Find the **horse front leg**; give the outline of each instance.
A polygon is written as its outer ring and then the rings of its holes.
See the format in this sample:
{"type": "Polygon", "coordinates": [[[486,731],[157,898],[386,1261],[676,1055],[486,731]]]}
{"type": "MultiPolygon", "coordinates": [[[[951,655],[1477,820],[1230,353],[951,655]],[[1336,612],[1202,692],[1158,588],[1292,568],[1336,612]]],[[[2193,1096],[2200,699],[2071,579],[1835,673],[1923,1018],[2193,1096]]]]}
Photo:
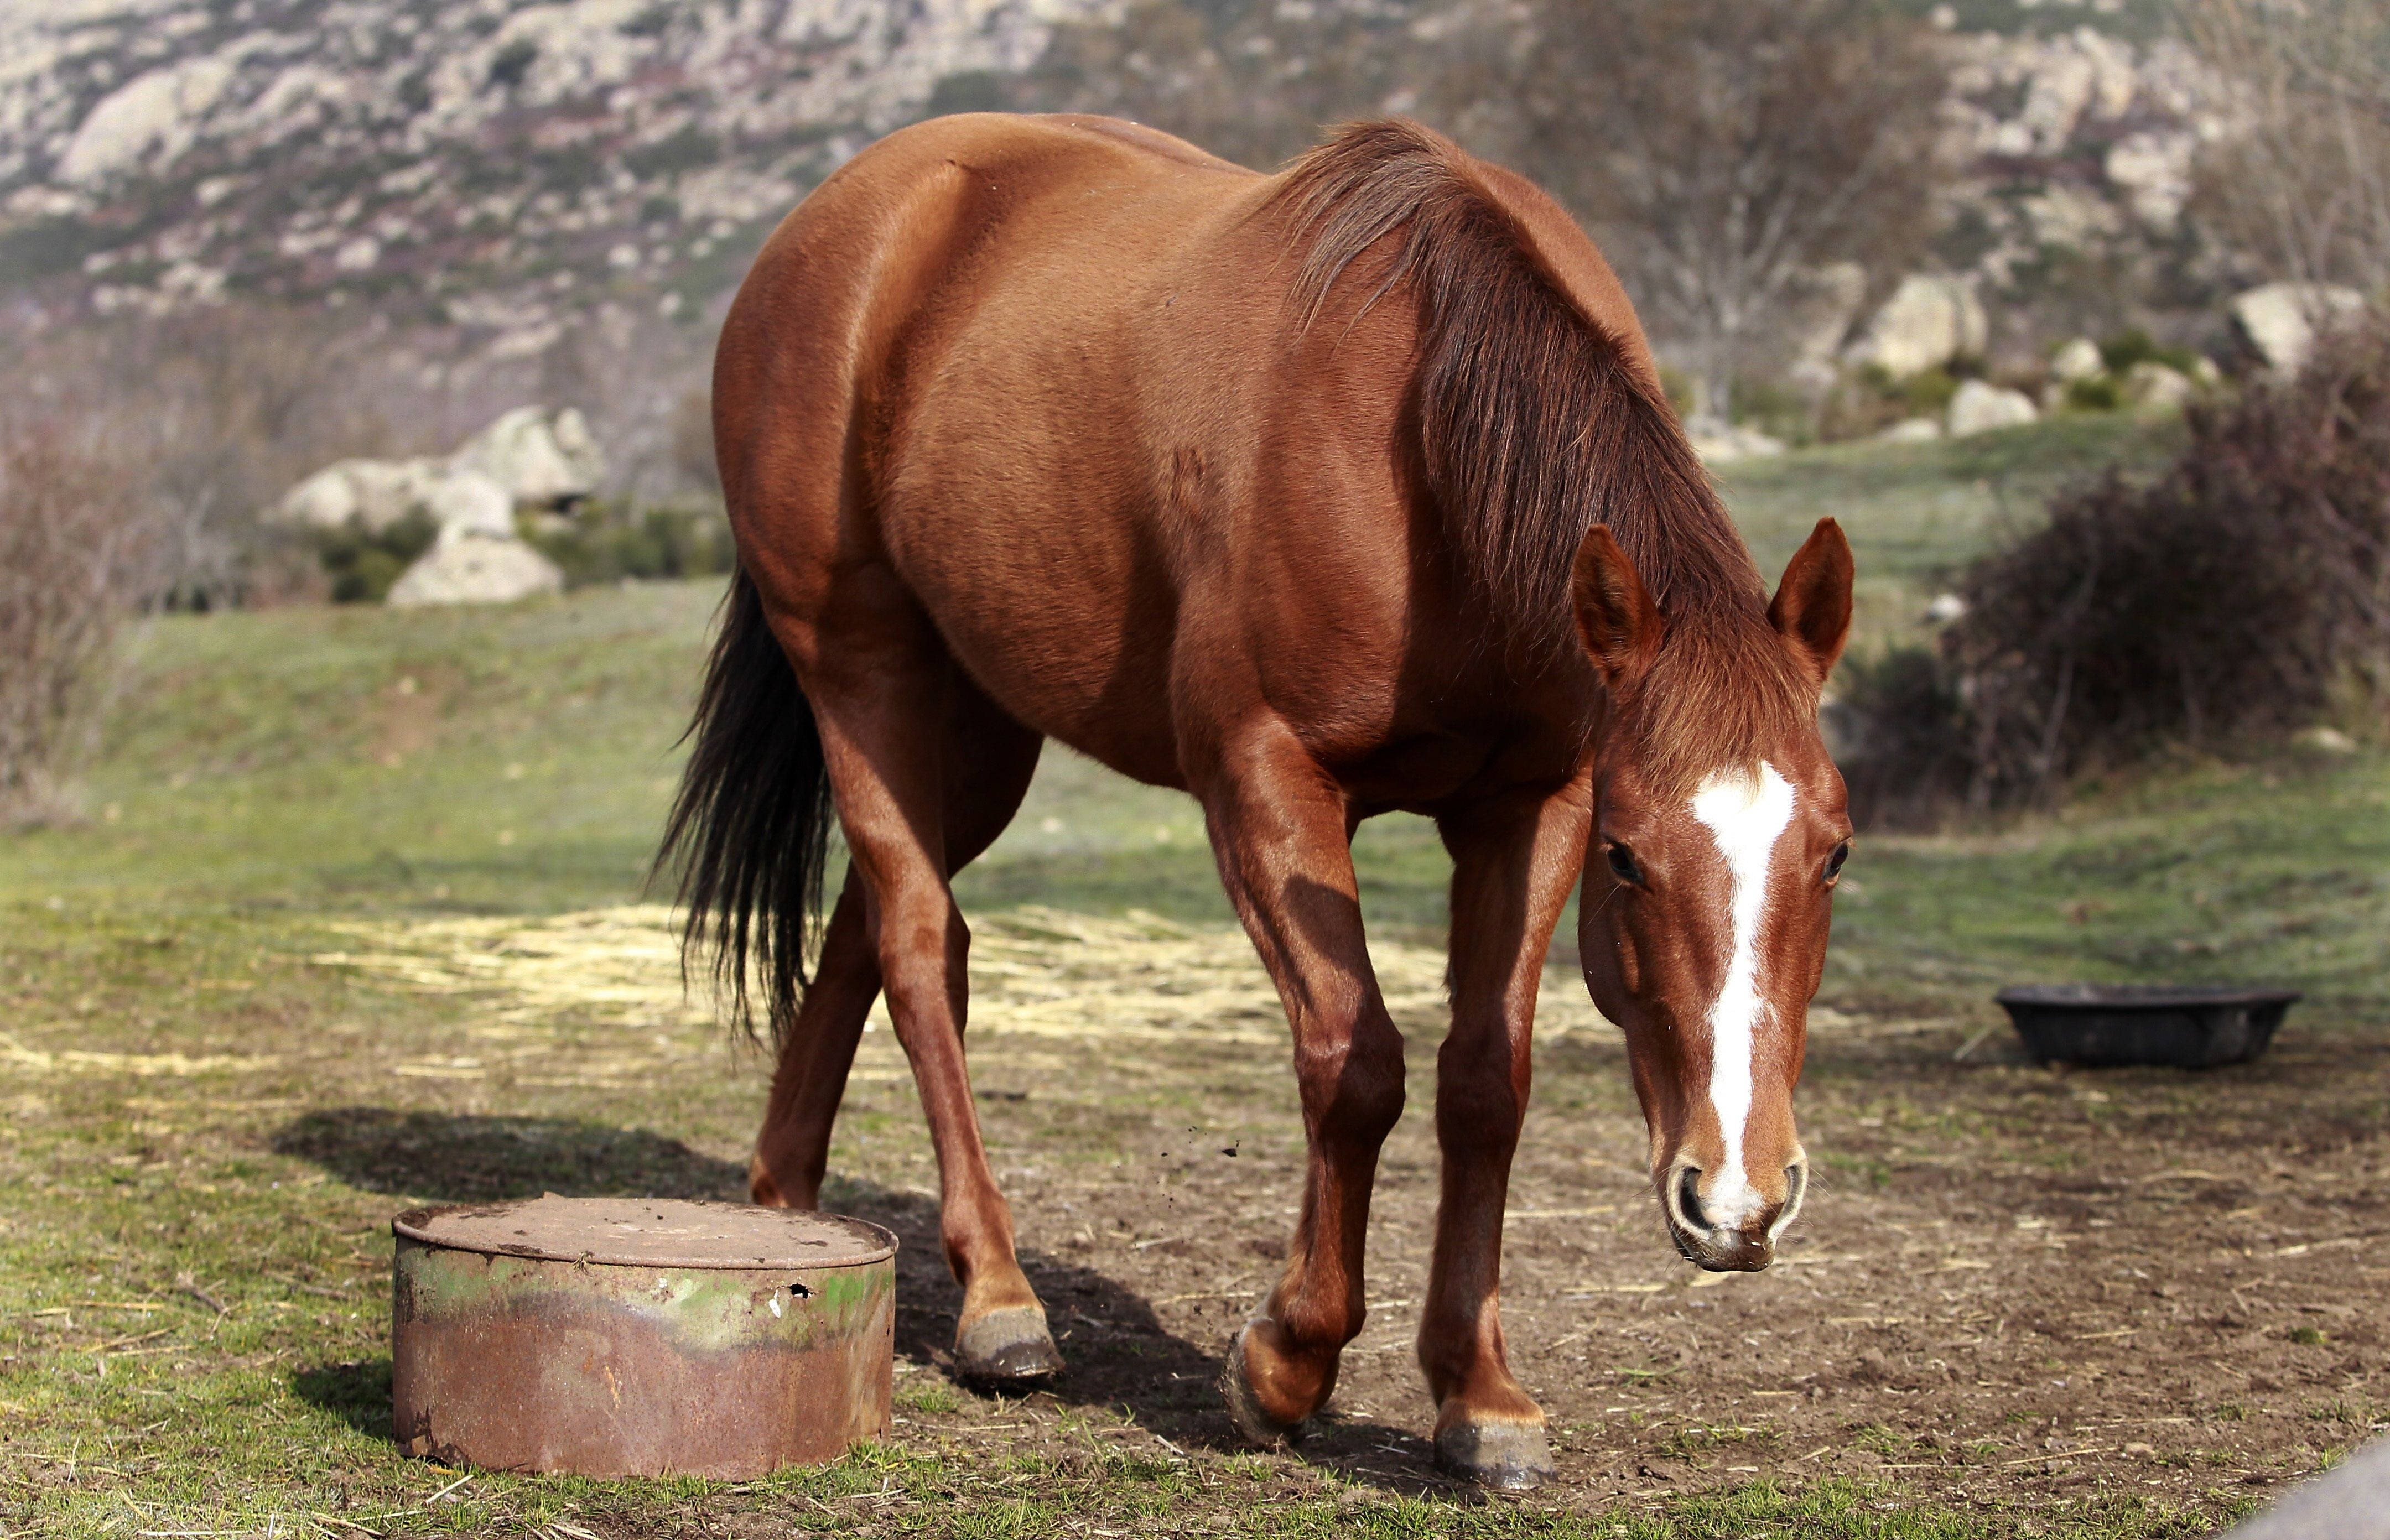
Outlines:
{"type": "Polygon", "coordinates": [[[1419,1358],[1438,1407],[1433,1444],[1439,1465],[1490,1485],[1516,1491],[1536,1485],[1553,1469],[1542,1412],[1510,1372],[1498,1311],[1501,1241],[1509,1174],[1528,1100],[1534,1010],[1550,936],[1581,866],[1590,815],[1587,786],[1580,780],[1557,794],[1510,796],[1446,815],[1439,827],[1455,862],[1451,901],[1450,981],[1454,1022],[1438,1057],[1436,1123],[1442,1157],[1441,1189],[1429,1287],[1418,1341],[1419,1358]]]}
{"type": "Polygon", "coordinates": [[[1239,1431],[1258,1444],[1279,1443],[1327,1402],[1334,1387],[1342,1348],[1361,1331],[1365,1320],[1364,1251],[1372,1182],[1381,1146],[1398,1117],[1404,1101],[1402,1041],[1386,1010],[1368,956],[1347,840],[1345,802],[1335,785],[1284,725],[1271,719],[1232,734],[1197,783],[1225,886],[1281,996],[1291,1030],[1308,1153],[1298,1223],[1284,1275],[1239,1337],[1226,1367],[1223,1387],[1239,1431]]]}

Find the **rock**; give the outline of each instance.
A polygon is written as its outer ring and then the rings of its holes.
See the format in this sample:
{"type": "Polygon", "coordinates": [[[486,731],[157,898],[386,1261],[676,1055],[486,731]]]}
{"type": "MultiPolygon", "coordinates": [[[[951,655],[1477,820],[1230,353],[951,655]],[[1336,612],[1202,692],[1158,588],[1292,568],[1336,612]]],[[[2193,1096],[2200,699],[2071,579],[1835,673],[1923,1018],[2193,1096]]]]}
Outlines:
{"type": "Polygon", "coordinates": [[[1950,437],[1958,438],[2027,424],[2037,421],[2040,413],[2031,399],[2023,392],[1972,379],[1962,382],[1947,408],[1947,428],[1950,437]]]}
{"type": "Polygon", "coordinates": [[[1846,361],[1859,366],[1875,365],[1896,379],[1907,378],[1962,356],[1981,355],[1988,344],[1988,324],[1983,305],[1970,284],[1955,278],[1912,274],[1902,279],[1893,295],[1870,321],[1862,336],[1845,353],[1846,361]]]}
{"type": "Polygon", "coordinates": [[[519,507],[555,507],[594,495],[605,478],[606,459],[580,412],[570,407],[552,413],[533,405],[507,411],[453,454],[451,463],[484,474],[503,488],[519,507]]]}
{"type": "Polygon", "coordinates": [[[2077,337],[2060,347],[2051,358],[2049,366],[2051,377],[2064,384],[2096,377],[2104,370],[2104,360],[2097,344],[2088,338],[2077,337]]]}
{"type": "Polygon", "coordinates": [[[2332,726],[2320,725],[2306,728],[2294,735],[2293,742],[2300,747],[2330,754],[2348,754],[2356,751],[2357,744],[2348,735],[2332,726]]]}
{"type": "Polygon", "coordinates": [[[1777,456],[1786,453],[1786,443],[1756,429],[1699,417],[1686,424],[1687,436],[1697,455],[1707,464],[1719,464],[1741,459],[1777,456]]]}
{"type": "Polygon", "coordinates": [[[520,539],[447,527],[430,549],[404,573],[392,586],[386,601],[394,608],[474,603],[505,603],[537,595],[561,593],[563,575],[554,563],[520,539]]]}
{"type": "Polygon", "coordinates": [[[1942,423],[1934,417],[1913,417],[1892,425],[1876,435],[1878,442],[1899,443],[1938,441],[1944,436],[1942,423]]]}
{"type": "Polygon", "coordinates": [[[443,529],[508,540],[515,536],[517,508],[534,512],[565,507],[596,493],[605,473],[605,458],[579,411],[524,407],[507,412],[449,456],[388,460],[345,459],[315,472],[295,486],[265,515],[269,521],[322,531],[356,527],[377,534],[417,511],[429,516],[443,529]]]}
{"type": "Polygon", "coordinates": [[[2201,142],[2193,132],[2178,130],[2166,133],[2140,132],[2128,135],[2110,148],[2102,166],[2109,183],[2123,191],[2135,216],[2152,230],[2163,232],[2173,228],[2192,190],[2193,164],[2201,142]]]}
{"type": "Polygon", "coordinates": [[[419,511],[445,530],[454,527],[506,538],[513,535],[513,506],[503,488],[487,477],[440,459],[421,457],[391,461],[354,459],[339,461],[301,481],[267,515],[271,521],[323,531],[356,527],[376,534],[419,511]]]}
{"type": "Polygon", "coordinates": [[[2199,387],[2189,376],[2162,363],[2147,360],[2132,365],[2122,380],[2122,395],[2127,404],[2137,409],[2152,413],[2178,410],[2199,395],[2199,387]]]}
{"type": "Polygon", "coordinates": [[[2362,314],[2367,302],[2360,292],[2342,286],[2275,282],[2245,291],[2231,302],[2229,309],[2233,322],[2268,367],[2279,373],[2296,373],[2311,354],[2318,333],[2362,314]]]}
{"type": "Polygon", "coordinates": [[[58,157],[57,177],[69,185],[90,185],[150,165],[172,164],[199,138],[199,122],[224,98],[238,74],[238,50],[231,56],[203,55],[138,75],[94,106],[58,157]]]}
{"type": "Polygon", "coordinates": [[[2381,1540],[2390,1534],[2390,1441],[2376,1441],[2319,1477],[2289,1489],[2274,1506],[2229,1531],[2220,1540],[2306,1540],[2327,1535],[2336,1540],[2381,1540]]]}

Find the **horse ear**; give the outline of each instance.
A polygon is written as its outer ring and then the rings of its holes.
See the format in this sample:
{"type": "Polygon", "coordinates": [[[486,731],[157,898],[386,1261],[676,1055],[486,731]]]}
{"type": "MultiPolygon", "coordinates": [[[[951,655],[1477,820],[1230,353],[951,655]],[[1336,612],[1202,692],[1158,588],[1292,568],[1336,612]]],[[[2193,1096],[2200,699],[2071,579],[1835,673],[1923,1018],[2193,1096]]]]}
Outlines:
{"type": "Polygon", "coordinates": [[[1612,685],[1642,671],[1659,648],[1663,622],[1640,576],[1606,525],[1596,524],[1583,539],[1574,561],[1572,593],[1575,622],[1583,646],[1612,685]]]}
{"type": "Polygon", "coordinates": [[[1801,654],[1819,686],[1830,676],[1847,639],[1853,610],[1854,560],[1847,541],[1835,519],[1824,518],[1790,561],[1768,610],[1771,623],[1801,654]]]}

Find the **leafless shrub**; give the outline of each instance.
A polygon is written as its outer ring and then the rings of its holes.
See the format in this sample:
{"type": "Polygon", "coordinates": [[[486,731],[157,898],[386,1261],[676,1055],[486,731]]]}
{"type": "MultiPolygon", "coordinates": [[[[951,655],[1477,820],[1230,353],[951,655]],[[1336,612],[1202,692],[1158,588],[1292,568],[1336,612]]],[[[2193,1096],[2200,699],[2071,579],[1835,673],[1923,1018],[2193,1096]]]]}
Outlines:
{"type": "Polygon", "coordinates": [[[2175,746],[2223,751],[2257,744],[2335,712],[2363,712],[2375,724],[2390,689],[2390,329],[2377,324],[2331,339],[2297,379],[2253,384],[2238,401],[2191,411],[2189,445],[2165,475],[2145,486],[2114,477],[2059,497],[2046,527],[1976,564],[1960,588],[1970,608],[1945,634],[1938,661],[1904,661],[1899,677],[1857,675],[1847,699],[1855,785],[1953,789],[1962,762],[1969,801],[1977,806],[2048,800],[2075,777],[2175,746]]]}
{"type": "Polygon", "coordinates": [[[159,543],[151,575],[163,588],[144,600],[202,608],[277,597],[294,584],[304,585],[308,561],[289,560],[256,515],[301,477],[342,456],[416,451],[427,446],[421,423],[400,427],[394,415],[420,393],[392,387],[369,334],[336,330],[326,321],[267,307],[228,306],[175,317],[130,319],[67,333],[29,350],[18,378],[24,399],[50,420],[98,423],[134,495],[155,516],[159,543]]]}
{"type": "Polygon", "coordinates": [[[122,622],[159,580],[161,523],[144,504],[119,459],[98,443],[71,435],[56,423],[0,422],[0,828],[53,821],[71,811],[64,785],[80,725],[87,720],[122,622]]]}
{"type": "Polygon", "coordinates": [[[2228,246],[2271,276],[2297,281],[2344,283],[2377,294],[2390,286],[2390,8],[2376,0],[2195,0],[2184,9],[2184,27],[2194,47],[2233,87],[2243,120],[2239,132],[2219,139],[2204,156],[2195,207],[2228,246]]]}

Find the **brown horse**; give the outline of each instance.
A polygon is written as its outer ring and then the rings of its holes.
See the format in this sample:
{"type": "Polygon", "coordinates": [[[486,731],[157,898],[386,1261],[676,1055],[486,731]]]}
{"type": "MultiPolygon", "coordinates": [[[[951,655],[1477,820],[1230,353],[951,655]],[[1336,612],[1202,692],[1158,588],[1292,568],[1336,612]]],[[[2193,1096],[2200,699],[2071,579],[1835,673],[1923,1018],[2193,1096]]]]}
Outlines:
{"type": "Polygon", "coordinates": [[[948,883],[1013,817],[1046,738],[1201,802],[1224,884],[1285,1004],[1310,1151],[1287,1269],[1229,1353],[1224,1386],[1243,1433],[1280,1439],[1323,1405],[1364,1315],[1363,1244],[1377,1153],[1405,1103],[1403,1046],[1371,974],[1349,843],[1359,820],[1395,808],[1433,817],[1452,855],[1449,1031],[1437,1059],[1442,1193],[1419,1346],[1446,1464],[1498,1484],[1529,1484],[1549,1467],[1541,1412],[1509,1371],[1497,1303],[1507,1175],[1528,1099],[1532,1015],[1551,931],[1582,870],[1585,975],[1600,1008],[1625,1030],[1662,1207],[1678,1249],[1712,1270],[1765,1267],[1805,1185],[1791,1100],[1849,828],[1815,708],[1849,622],[1851,559],[1838,528],[1821,521],[1771,598],[1675,422],[1629,303],[1593,245],[1532,185],[1407,122],[1351,126],[1277,176],[1261,177],[1157,133],[1109,120],[972,115],[923,122],[867,149],[810,195],[766,243],[725,323],[714,372],[715,443],[740,559],[665,848],[684,857],[692,943],[709,939],[743,1018],[757,976],[781,1055],[751,1176],[758,1202],[813,1206],[858,1033],[882,990],[923,1100],[942,1176],[944,1247],[963,1291],[955,1364],[982,1380],[1047,1374],[1060,1366],[983,1147],[963,1054],[968,932],[948,883]],[[803,966],[833,806],[852,859],[808,981],[803,966]]]}

